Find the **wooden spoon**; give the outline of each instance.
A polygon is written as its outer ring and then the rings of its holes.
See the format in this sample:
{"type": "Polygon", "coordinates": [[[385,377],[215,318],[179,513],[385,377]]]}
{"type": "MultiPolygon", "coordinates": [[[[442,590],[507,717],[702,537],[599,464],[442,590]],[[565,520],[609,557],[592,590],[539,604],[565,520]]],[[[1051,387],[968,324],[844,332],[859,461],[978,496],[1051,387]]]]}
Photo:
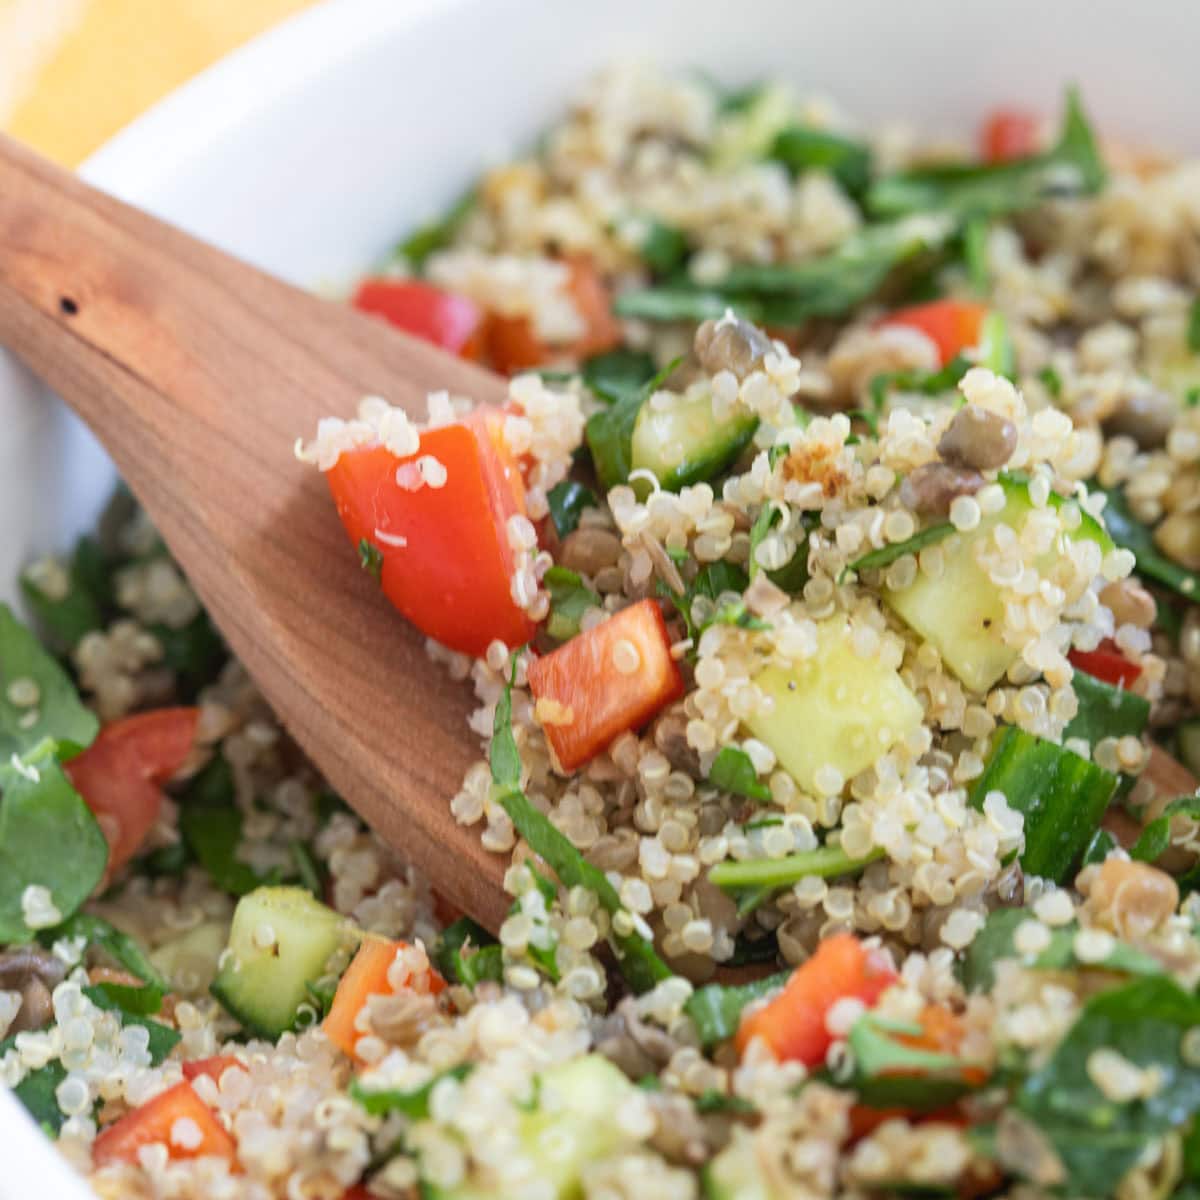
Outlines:
{"type": "Polygon", "coordinates": [[[482,849],[478,830],[457,825],[448,804],[482,747],[466,726],[472,696],[427,657],[422,636],[392,610],[367,572],[359,570],[320,474],[292,457],[297,436],[311,437],[321,415],[351,415],[363,394],[379,394],[423,419],[427,392],[440,389],[495,403],[506,394],[503,380],[351,310],[294,288],[97,191],[7,139],[0,138],[0,340],[72,406],[95,432],[156,524],[229,643],[281,720],[335,787],[374,829],[426,873],[447,900],[496,931],[508,906],[501,882],[508,858],[482,849]]]}

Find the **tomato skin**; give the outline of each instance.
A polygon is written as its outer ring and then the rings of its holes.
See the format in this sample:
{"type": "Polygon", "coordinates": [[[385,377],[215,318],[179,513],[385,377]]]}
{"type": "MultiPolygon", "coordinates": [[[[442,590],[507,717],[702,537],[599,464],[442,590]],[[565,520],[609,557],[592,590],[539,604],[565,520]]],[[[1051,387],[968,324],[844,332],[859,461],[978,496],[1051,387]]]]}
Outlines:
{"type": "Polygon", "coordinates": [[[236,1157],[236,1143],[195,1091],[190,1082],[185,1079],[122,1117],[99,1133],[93,1145],[93,1164],[98,1167],[117,1162],[137,1163],[139,1148],[152,1143],[165,1143],[172,1160],[219,1155],[232,1163],[236,1157]],[[193,1121],[201,1133],[201,1142],[194,1148],[182,1147],[171,1140],[172,1126],[181,1118],[193,1121]]]}
{"type": "Polygon", "coordinates": [[[217,1055],[202,1059],[189,1061],[182,1064],[182,1072],[185,1079],[189,1082],[201,1076],[207,1076],[219,1085],[221,1077],[226,1070],[233,1067],[242,1067],[242,1063],[233,1055],[217,1055]]]}
{"type": "Polygon", "coordinates": [[[486,323],[484,311],[470,298],[446,291],[419,280],[383,278],[363,279],[350,302],[360,311],[381,317],[400,330],[434,344],[466,359],[481,360],[486,347],[486,323]]]}
{"type": "Polygon", "coordinates": [[[63,766],[68,778],[97,818],[110,844],[106,879],[135,855],[144,839],[157,821],[163,798],[161,787],[184,765],[195,743],[199,712],[195,707],[175,707],[149,711],[114,721],[102,729],[93,744],[63,766]]]}
{"type": "Polygon", "coordinates": [[[988,116],[980,132],[980,149],[983,159],[990,163],[1005,162],[1030,156],[1038,152],[1041,141],[1041,120],[1036,114],[1027,110],[1002,108],[994,111],[988,116]]]}
{"type": "Polygon", "coordinates": [[[762,1039],[779,1061],[796,1060],[812,1068],[823,1063],[834,1038],[826,1027],[826,1015],[836,1001],[849,997],[860,999],[869,1009],[898,976],[851,934],[843,933],[823,940],[812,957],[797,968],[779,993],[762,1006],[743,1016],[734,1042],[741,1055],[755,1038],[762,1039]]]}
{"type": "Polygon", "coordinates": [[[1124,656],[1112,639],[1104,639],[1094,651],[1072,649],[1067,656],[1073,667],[1093,677],[1117,687],[1128,688],[1137,680],[1141,673],[1141,667],[1124,656]]]}
{"type": "Polygon", "coordinates": [[[538,367],[559,357],[584,359],[617,346],[621,339],[620,328],[611,311],[611,297],[605,283],[587,258],[577,257],[567,260],[569,275],[567,290],[584,323],[584,333],[571,344],[549,345],[538,338],[529,317],[512,317],[494,314],[491,319],[488,336],[488,355],[495,369],[509,375],[538,367]]]}
{"type": "Polygon", "coordinates": [[[573,771],[602,750],[620,733],[646,724],[658,711],[684,694],[684,683],[677,663],[670,656],[670,638],[657,601],[646,599],[623,610],[596,627],[576,635],[551,653],[530,661],[527,668],[529,686],[536,700],[559,704],[569,720],[544,722],[544,732],[563,771],[573,771]],[[634,672],[625,676],[613,663],[613,649],[622,639],[634,644],[641,662],[634,672]]]}
{"type": "Polygon", "coordinates": [[[900,325],[913,328],[926,335],[938,349],[940,365],[944,366],[963,350],[978,345],[984,318],[987,312],[986,306],[974,302],[950,299],[943,299],[901,309],[887,315],[878,322],[879,327],[900,325]]]}
{"type": "Polygon", "coordinates": [[[422,432],[417,454],[403,459],[380,446],[345,451],[326,475],[340,518],[355,547],[364,539],[382,554],[381,585],[390,602],[424,633],[455,650],[480,657],[495,638],[514,648],[530,640],[537,626],[510,595],[514,557],[505,529],[510,516],[525,514],[524,488],[518,468],[502,442],[502,417],[494,412],[477,412],[463,421],[422,432]],[[396,483],[397,468],[429,454],[446,469],[445,485],[408,490],[396,483]]]}

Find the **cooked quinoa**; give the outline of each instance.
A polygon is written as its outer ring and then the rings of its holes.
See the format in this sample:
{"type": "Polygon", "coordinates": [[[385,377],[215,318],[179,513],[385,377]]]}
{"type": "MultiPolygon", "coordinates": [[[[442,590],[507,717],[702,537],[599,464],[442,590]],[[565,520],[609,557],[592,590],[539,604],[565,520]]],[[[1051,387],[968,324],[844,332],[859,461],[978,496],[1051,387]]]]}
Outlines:
{"type": "Polygon", "coordinates": [[[468,731],[481,753],[449,806],[507,865],[508,918],[492,933],[458,913],[330,792],[228,654],[157,534],[127,496],[69,558],[32,563],[21,581],[43,645],[8,613],[0,623],[1,782],[0,1075],[101,1197],[775,1200],[891,1196],[1184,1198],[1200,1193],[1200,804],[1190,772],[1200,766],[1200,168],[1098,144],[1074,95],[1061,128],[1002,113],[986,137],[1024,137],[1001,165],[932,138],[861,130],[839,108],[771,84],[725,95],[701,79],[624,66],[598,77],[530,155],[488,171],[450,214],[409,237],[354,302],[413,331],[413,303],[444,314],[415,330],[511,376],[508,405],[490,414],[443,392],[418,417],[372,396],[352,419],[329,417],[297,455],[325,473],[362,565],[429,639],[430,658],[476,692],[468,731]]]}

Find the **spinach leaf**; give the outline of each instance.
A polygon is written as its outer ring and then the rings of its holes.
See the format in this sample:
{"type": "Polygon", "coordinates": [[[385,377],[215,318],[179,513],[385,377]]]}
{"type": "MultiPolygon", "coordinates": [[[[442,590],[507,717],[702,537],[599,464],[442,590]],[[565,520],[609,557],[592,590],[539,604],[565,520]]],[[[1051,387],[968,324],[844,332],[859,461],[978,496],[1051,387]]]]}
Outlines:
{"type": "Polygon", "coordinates": [[[1059,971],[1081,967],[1097,967],[1120,974],[1153,976],[1163,974],[1163,967],[1156,959],[1124,943],[1115,942],[1109,954],[1099,962],[1080,963],[1074,953],[1074,941],[1079,928],[1075,922],[1051,929],[1049,944],[1035,956],[1022,956],[1014,945],[1016,930],[1032,916],[1027,910],[1015,908],[995,909],[968,948],[962,967],[963,984],[970,991],[987,991],[993,986],[996,961],[1014,959],[1036,969],[1059,971]]]}
{"type": "Polygon", "coordinates": [[[42,943],[49,945],[61,938],[85,938],[88,945],[105,953],[119,965],[146,983],[166,991],[170,988],[168,983],[136,940],[118,929],[105,919],[79,911],[60,926],[41,935],[42,943]]]}
{"type": "Polygon", "coordinates": [[[759,778],[752,761],[746,751],[736,746],[725,746],[720,750],[709,771],[708,780],[721,790],[767,803],[771,798],[771,793],[767,784],[759,778]]]}
{"type": "Polygon", "coordinates": [[[396,247],[392,258],[401,260],[416,273],[421,274],[428,258],[434,253],[450,246],[462,225],[476,204],[475,190],[471,189],[461,196],[442,217],[418,228],[396,247]]]}
{"type": "Polygon", "coordinates": [[[473,1068],[471,1064],[461,1064],[435,1076],[422,1086],[406,1092],[390,1089],[373,1089],[361,1078],[352,1079],[348,1094],[370,1114],[382,1116],[397,1113],[413,1121],[426,1120],[430,1114],[429,1104],[433,1089],[442,1079],[451,1078],[461,1081],[467,1077],[473,1068]]]}
{"type": "Polygon", "coordinates": [[[618,348],[592,357],[584,362],[581,369],[581,377],[590,390],[607,403],[615,404],[632,396],[638,396],[648,381],[654,378],[656,371],[654,360],[645,352],[622,348],[618,348]]]}
{"type": "MultiPolygon", "coordinates": [[[[123,1026],[135,1025],[145,1027],[149,1034],[148,1048],[152,1064],[158,1066],[181,1040],[181,1034],[176,1030],[137,1011],[144,1006],[140,1000],[130,1009],[125,1008],[120,997],[111,995],[103,986],[88,986],[83,989],[85,995],[100,1009],[117,1013],[123,1026]]],[[[146,992],[147,989],[124,989],[133,992],[146,992]]],[[[151,994],[158,989],[148,989],[151,994]]]]}
{"type": "Polygon", "coordinates": [[[108,845],[96,820],[55,759],[35,750],[25,759],[0,769],[0,785],[4,792],[0,805],[0,942],[27,943],[35,934],[25,923],[22,900],[26,888],[36,884],[48,888],[56,909],[67,918],[86,901],[104,874],[108,858],[108,845]]]}
{"type": "Polygon", "coordinates": [[[0,604],[0,762],[6,762],[14,755],[20,756],[48,737],[83,748],[91,743],[100,728],[96,716],[83,706],[68,675],[42,647],[30,630],[20,623],[7,605],[0,604]],[[10,700],[9,689],[16,680],[32,680],[38,691],[37,704],[20,708],[10,700]]]}
{"type": "Polygon", "coordinates": [[[577,528],[582,512],[589,507],[596,507],[598,503],[596,496],[588,487],[574,480],[566,479],[554,486],[547,495],[550,515],[559,538],[564,539],[577,528]]]}
{"type": "Polygon", "coordinates": [[[1078,711],[1063,731],[1063,739],[1082,738],[1092,746],[1106,737],[1141,736],[1148,722],[1150,705],[1146,699],[1126,689],[1116,687],[1077,669],[1071,682],[1078,701],[1078,711]]]}
{"type": "Polygon", "coordinates": [[[565,567],[554,565],[545,572],[544,581],[550,596],[551,608],[546,627],[548,635],[560,641],[566,641],[580,632],[580,619],[588,609],[602,606],[601,597],[584,585],[580,576],[575,572],[565,567]]]}
{"type": "Polygon", "coordinates": [[[104,1000],[123,1013],[135,1016],[152,1016],[160,1011],[167,989],[150,984],[136,986],[105,981],[85,989],[85,993],[94,1000],[96,995],[102,995],[104,1000]]]}
{"type": "Polygon", "coordinates": [[[915,554],[927,546],[935,544],[951,536],[955,531],[954,525],[949,520],[932,526],[901,542],[890,544],[865,554],[850,564],[847,569],[856,572],[871,569],[878,569],[888,566],[907,554],[915,554]]]}
{"type": "Polygon", "coordinates": [[[1077,93],[1072,89],[1067,96],[1063,125],[1056,145],[1046,152],[1000,163],[955,162],[918,168],[879,179],[868,190],[865,201],[868,211],[877,217],[896,217],[907,213],[948,212],[961,219],[1001,216],[1025,210],[1054,195],[1091,194],[1101,189],[1107,176],[1097,146],[1077,93]]]}
{"type": "MultiPolygon", "coordinates": [[[[497,797],[518,833],[554,872],[562,884],[568,888],[580,886],[592,891],[606,910],[613,916],[623,911],[618,893],[604,872],[589,862],[543,813],[534,807],[520,789],[521,762],[512,727],[511,683],[496,706],[493,738],[490,755],[492,777],[497,797]]],[[[621,970],[633,991],[642,992],[674,974],[656,952],[651,941],[635,931],[623,934],[614,930],[612,937],[621,970]]]]}
{"type": "Polygon", "coordinates": [[[84,585],[78,574],[74,559],[65,569],[69,586],[64,595],[51,594],[42,587],[35,572],[27,570],[20,577],[21,590],[38,627],[47,643],[60,652],[71,652],[86,633],[102,628],[104,623],[104,614],[97,600],[84,585]]]}
{"type": "MultiPolygon", "coordinates": [[[[29,1072],[13,1090],[13,1094],[22,1103],[33,1119],[49,1136],[56,1137],[67,1119],[59,1107],[56,1096],[57,1087],[65,1080],[67,1073],[61,1062],[55,1060],[38,1069],[29,1072]]],[[[15,1040],[10,1038],[0,1043],[0,1058],[11,1047],[15,1040]]]]}
{"type": "Polygon", "coordinates": [[[1104,491],[1107,501],[1103,514],[1104,525],[1115,543],[1133,552],[1139,574],[1162,584],[1188,599],[1195,600],[1200,598],[1200,575],[1183,567],[1160,552],[1149,529],[1135,518],[1129,508],[1122,491],[1114,489],[1104,491]]]}
{"type": "Polygon", "coordinates": [[[464,916],[445,929],[438,940],[431,957],[443,977],[472,989],[482,980],[501,981],[503,976],[502,951],[496,940],[484,929],[469,918],[464,916]]]}
{"type": "Polygon", "coordinates": [[[1026,1078],[1015,1096],[1016,1107],[1050,1139],[1068,1172],[1066,1191],[1073,1196],[1101,1197],[1111,1194],[1113,1182],[1125,1174],[1155,1138],[1186,1125],[1200,1107],[1200,1069],[1182,1053],[1183,1036],[1200,1022],[1200,1001],[1166,976],[1141,979],[1092,997],[1047,1062],[1026,1078]],[[1149,1096],[1129,1101],[1112,1100],[1095,1085],[1088,1067],[1094,1053],[1113,1051],[1140,1069],[1157,1071],[1161,1083],[1149,1096]]]}
{"type": "Polygon", "coordinates": [[[709,984],[695,990],[684,1004],[684,1010],[693,1020],[702,1046],[707,1050],[719,1043],[733,1037],[737,1030],[743,1010],[750,1004],[782,987],[790,976],[790,972],[781,972],[745,984],[725,986],[718,984],[709,984]]]}
{"type": "Polygon", "coordinates": [[[829,131],[807,126],[791,125],[778,132],[768,154],[768,158],[781,163],[795,176],[811,170],[824,170],[834,177],[845,191],[852,196],[858,196],[866,189],[870,181],[872,166],[872,155],[868,145],[829,131]]]}
{"type": "Polygon", "coordinates": [[[176,673],[181,699],[191,701],[201,689],[214,682],[229,654],[222,639],[205,611],[201,611],[189,622],[181,628],[173,628],[163,624],[151,625],[150,630],[163,647],[163,662],[176,673]]]}
{"type": "Polygon", "coordinates": [[[840,846],[827,845],[808,851],[804,851],[780,858],[768,858],[724,861],[713,866],[709,872],[709,881],[723,889],[733,889],[767,887],[774,889],[789,886],[808,876],[831,878],[857,874],[884,855],[877,847],[861,858],[850,857],[840,846]]]}

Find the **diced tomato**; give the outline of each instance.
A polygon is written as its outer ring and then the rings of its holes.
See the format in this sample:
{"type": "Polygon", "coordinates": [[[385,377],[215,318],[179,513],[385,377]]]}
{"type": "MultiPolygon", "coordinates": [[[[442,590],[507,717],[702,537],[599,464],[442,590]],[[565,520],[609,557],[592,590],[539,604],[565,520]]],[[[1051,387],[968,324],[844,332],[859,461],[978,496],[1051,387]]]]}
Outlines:
{"type": "Polygon", "coordinates": [[[365,1184],[359,1183],[353,1186],[342,1193],[341,1200],[375,1200],[374,1194],[369,1191],[365,1184]]]}
{"type": "Polygon", "coordinates": [[[229,1055],[219,1055],[183,1063],[182,1070],[185,1079],[190,1081],[200,1076],[206,1076],[219,1084],[222,1075],[229,1068],[243,1066],[235,1056],[229,1055]]]}
{"type": "Polygon", "coordinates": [[[193,750],[199,713],[194,706],[158,709],[117,720],[104,727],[92,745],[66,764],[64,769],[76,789],[97,818],[110,846],[106,879],[134,856],[145,838],[158,819],[163,799],[162,787],[184,764],[193,750]]]}
{"type": "Polygon", "coordinates": [[[467,359],[481,360],[486,347],[486,323],[484,311],[470,298],[440,289],[422,281],[410,279],[368,278],[359,285],[352,299],[353,306],[358,310],[382,317],[395,327],[467,359]]]}
{"type": "Polygon", "coordinates": [[[898,310],[885,316],[878,322],[879,326],[903,325],[916,329],[927,336],[937,346],[940,365],[945,365],[963,350],[977,346],[980,340],[982,324],[987,312],[986,306],[974,302],[950,299],[943,299],[898,310]]]}
{"type": "Polygon", "coordinates": [[[1113,639],[1104,639],[1094,651],[1072,649],[1068,654],[1069,660],[1075,668],[1093,677],[1117,687],[1129,688],[1141,674],[1141,667],[1126,658],[1113,639]]]}
{"type": "Polygon", "coordinates": [[[562,769],[571,772],[605,748],[619,733],[640,727],[685,691],[679,666],[670,655],[670,639],[658,603],[648,598],[623,610],[601,624],[574,637],[548,655],[530,661],[527,669],[529,686],[538,703],[545,734],[562,769]]]}
{"type": "Polygon", "coordinates": [[[897,977],[881,956],[866,949],[853,935],[844,933],[823,940],[813,957],[796,969],[781,991],[764,1005],[743,1015],[736,1037],[736,1048],[743,1054],[753,1039],[762,1039],[778,1060],[797,1060],[812,1068],[823,1063],[833,1039],[825,1024],[830,1007],[843,998],[857,998],[870,1008],[897,977]]]}
{"type": "Polygon", "coordinates": [[[457,423],[421,432],[418,454],[404,459],[379,446],[346,451],[326,474],[343,525],[356,548],[365,540],[381,554],[380,584],[391,603],[424,633],[458,651],[480,657],[495,638],[514,648],[529,641],[537,626],[511,597],[514,554],[508,539],[507,524],[512,515],[525,515],[525,493],[519,470],[503,442],[501,414],[482,410],[457,423]],[[410,480],[418,477],[415,461],[426,456],[434,458],[447,474],[443,486],[404,487],[397,481],[397,470],[406,467],[410,480]]]}
{"type": "Polygon", "coordinates": [[[140,1147],[154,1143],[164,1143],[172,1159],[187,1159],[208,1156],[222,1157],[231,1162],[236,1159],[236,1143],[214,1114],[204,1103],[186,1079],[125,1115],[100,1133],[93,1144],[93,1163],[98,1167],[117,1162],[136,1163],[140,1147]]]}
{"type": "Polygon", "coordinates": [[[619,344],[621,339],[619,327],[611,311],[612,299],[607,287],[590,261],[582,256],[569,259],[568,293],[584,324],[584,332],[572,344],[550,345],[539,340],[529,317],[512,317],[494,314],[490,322],[488,341],[490,362],[499,371],[509,374],[538,367],[560,356],[579,360],[598,354],[619,344]]]}
{"type": "Polygon", "coordinates": [[[985,161],[995,163],[1027,157],[1039,152],[1041,139],[1041,121],[1038,115],[1027,110],[1015,109],[998,109],[989,115],[980,131],[980,151],[985,161]]]}
{"type": "MultiPolygon", "coordinates": [[[[391,995],[395,991],[388,979],[388,974],[399,950],[405,948],[405,943],[369,935],[362,943],[338,984],[331,1007],[322,1024],[326,1036],[348,1056],[354,1057],[356,1044],[362,1032],[356,1028],[357,1018],[371,995],[391,995]]],[[[438,995],[446,988],[445,980],[431,966],[427,974],[412,982],[411,986],[425,994],[438,995]]]]}

